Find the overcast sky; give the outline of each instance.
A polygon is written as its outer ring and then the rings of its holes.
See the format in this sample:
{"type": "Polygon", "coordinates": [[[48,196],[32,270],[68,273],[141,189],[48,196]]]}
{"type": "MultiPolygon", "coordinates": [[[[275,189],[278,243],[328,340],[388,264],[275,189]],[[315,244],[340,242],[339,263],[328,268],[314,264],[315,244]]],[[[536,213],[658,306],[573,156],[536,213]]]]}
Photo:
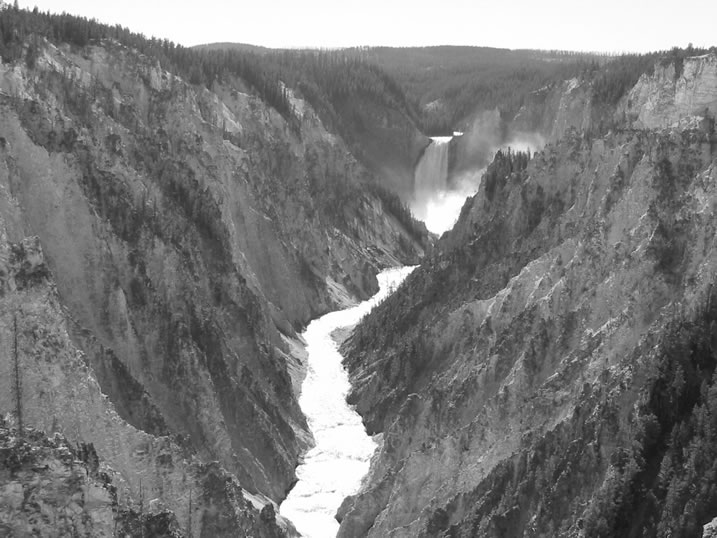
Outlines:
{"type": "Polygon", "coordinates": [[[120,24],[147,35],[171,39],[186,46],[212,42],[239,42],[272,47],[332,47],[366,45],[408,46],[448,44],[502,47],[607,51],[646,51],[686,45],[691,42],[696,46],[717,46],[717,0],[597,0],[589,2],[577,0],[432,0],[233,0],[19,0],[20,6],[93,17],[103,22],[120,24]]]}

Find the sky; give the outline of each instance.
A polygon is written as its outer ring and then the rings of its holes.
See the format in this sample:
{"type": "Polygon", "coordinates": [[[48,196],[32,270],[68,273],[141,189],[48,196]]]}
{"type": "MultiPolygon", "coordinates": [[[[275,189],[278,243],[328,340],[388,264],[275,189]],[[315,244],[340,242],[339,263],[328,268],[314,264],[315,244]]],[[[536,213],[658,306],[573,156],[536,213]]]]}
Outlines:
{"type": "Polygon", "coordinates": [[[144,35],[165,38],[186,46],[216,42],[238,42],[277,48],[288,47],[403,46],[458,45],[616,52],[644,52],[688,45],[707,47],[717,45],[717,0],[599,0],[588,2],[577,0],[412,0],[138,0],[18,0],[21,7],[82,15],[112,24],[118,23],[144,35]]]}

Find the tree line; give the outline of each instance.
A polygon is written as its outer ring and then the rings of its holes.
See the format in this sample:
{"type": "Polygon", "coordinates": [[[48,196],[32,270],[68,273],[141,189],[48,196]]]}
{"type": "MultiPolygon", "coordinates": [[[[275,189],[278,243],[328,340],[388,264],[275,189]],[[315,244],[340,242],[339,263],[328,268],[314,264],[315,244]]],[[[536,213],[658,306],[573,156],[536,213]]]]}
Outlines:
{"type": "Polygon", "coordinates": [[[531,159],[530,151],[514,151],[509,147],[505,150],[498,150],[493,160],[488,167],[484,177],[486,197],[490,200],[492,200],[498,187],[504,183],[508,177],[515,173],[523,172],[527,167],[531,159]]]}
{"type": "Polygon", "coordinates": [[[33,68],[38,45],[38,38],[43,37],[55,45],[66,44],[80,48],[105,40],[112,40],[159,61],[161,67],[178,75],[194,84],[210,87],[216,82],[239,76],[264,100],[290,121],[293,111],[285,86],[280,83],[279,73],[267,67],[259,55],[250,52],[230,51],[202,51],[184,47],[166,39],[149,38],[119,25],[104,24],[92,19],[66,14],[55,14],[40,11],[36,8],[32,11],[21,9],[16,6],[0,8],[0,57],[6,62],[14,62],[22,59],[24,54],[27,66],[33,68]]]}
{"type": "Polygon", "coordinates": [[[293,125],[298,121],[286,86],[297,88],[323,118],[334,124],[342,123],[333,110],[332,102],[359,93],[366,95],[392,108],[400,110],[414,118],[418,117],[399,84],[377,66],[340,51],[272,51],[267,53],[229,46],[222,48],[188,48],[166,39],[149,38],[119,25],[104,24],[92,19],[71,15],[20,9],[16,6],[0,8],[0,55],[5,62],[16,62],[24,56],[29,68],[34,66],[39,36],[56,45],[65,43],[80,48],[106,40],[112,40],[158,61],[161,67],[180,76],[191,83],[211,88],[214,83],[230,81],[234,77],[239,77],[258,95],[293,125]]]}

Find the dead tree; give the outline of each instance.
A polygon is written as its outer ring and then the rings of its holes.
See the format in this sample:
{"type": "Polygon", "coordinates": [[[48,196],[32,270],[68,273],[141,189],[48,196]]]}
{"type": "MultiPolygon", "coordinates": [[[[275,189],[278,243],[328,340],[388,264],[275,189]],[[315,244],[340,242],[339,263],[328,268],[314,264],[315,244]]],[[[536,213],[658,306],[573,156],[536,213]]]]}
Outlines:
{"type": "Polygon", "coordinates": [[[22,403],[22,384],[20,364],[18,349],[17,319],[17,315],[16,311],[13,315],[13,355],[14,377],[14,388],[16,408],[16,413],[18,424],[19,439],[22,439],[24,430],[23,426],[22,403]]]}
{"type": "Polygon", "coordinates": [[[188,538],[192,538],[192,491],[190,487],[189,492],[189,499],[188,514],[187,529],[187,533],[186,533],[188,538]]]}

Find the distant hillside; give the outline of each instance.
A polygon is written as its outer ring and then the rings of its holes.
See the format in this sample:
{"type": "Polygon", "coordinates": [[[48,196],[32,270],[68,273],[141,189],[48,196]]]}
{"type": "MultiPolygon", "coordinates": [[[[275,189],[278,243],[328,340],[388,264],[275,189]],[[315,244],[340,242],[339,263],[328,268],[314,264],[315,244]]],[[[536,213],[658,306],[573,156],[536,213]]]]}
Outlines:
{"type": "Polygon", "coordinates": [[[277,50],[265,47],[242,43],[220,42],[222,43],[212,43],[199,45],[192,47],[194,50],[203,51],[226,50],[234,50],[240,52],[249,52],[259,54],[265,54],[277,50]]]}
{"type": "Polygon", "coordinates": [[[439,47],[395,48],[384,47],[352,49],[351,53],[379,66],[397,80],[421,111],[423,124],[427,130],[448,130],[477,108],[486,109],[498,108],[506,115],[515,114],[522,103],[525,95],[553,81],[566,79],[581,73],[589,64],[597,64],[607,61],[609,57],[581,53],[554,51],[514,50],[478,47],[437,46],[439,47]]]}
{"type": "Polygon", "coordinates": [[[194,47],[199,51],[236,51],[260,55],[267,64],[280,60],[282,75],[302,78],[306,76],[305,58],[324,57],[343,59],[338,63],[346,67],[358,63],[377,67],[384,76],[390,78],[405,96],[406,113],[412,116],[426,134],[434,135],[451,132],[459,122],[476,109],[490,109],[499,108],[504,115],[514,115],[523,102],[525,95],[549,83],[567,79],[609,60],[609,56],[561,51],[514,50],[483,47],[444,46],[395,48],[391,47],[362,47],[328,51],[273,49],[238,43],[214,43],[194,47]]]}

